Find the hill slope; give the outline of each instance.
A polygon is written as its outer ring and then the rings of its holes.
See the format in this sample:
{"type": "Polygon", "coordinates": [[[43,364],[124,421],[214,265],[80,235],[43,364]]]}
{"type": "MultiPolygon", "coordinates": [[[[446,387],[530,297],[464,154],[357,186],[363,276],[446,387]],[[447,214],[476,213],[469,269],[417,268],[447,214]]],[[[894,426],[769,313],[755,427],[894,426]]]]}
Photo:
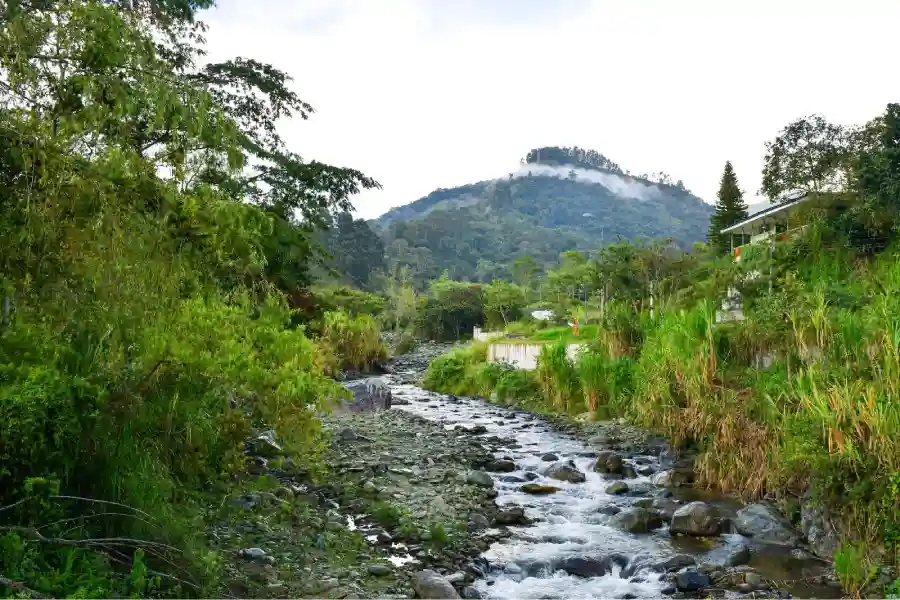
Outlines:
{"type": "Polygon", "coordinates": [[[500,276],[508,276],[508,266],[520,255],[531,255],[540,263],[552,263],[565,249],[595,250],[621,236],[626,239],[668,237],[685,247],[705,238],[713,208],[685,189],[681,182],[674,184],[663,174],[651,178],[631,175],[598,153],[574,148],[542,148],[531,151],[518,171],[506,179],[480,182],[450,189],[440,189],[410,204],[392,209],[370,224],[382,235],[390,265],[407,265],[415,277],[421,280],[438,276],[446,269],[453,278],[487,281],[500,276]]]}

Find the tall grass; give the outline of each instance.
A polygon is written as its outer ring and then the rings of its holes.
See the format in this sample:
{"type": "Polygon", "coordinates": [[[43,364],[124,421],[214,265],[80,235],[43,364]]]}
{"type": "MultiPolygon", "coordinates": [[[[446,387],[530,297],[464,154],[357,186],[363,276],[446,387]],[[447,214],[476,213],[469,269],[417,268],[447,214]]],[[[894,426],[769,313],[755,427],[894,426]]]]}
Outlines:
{"type": "Polygon", "coordinates": [[[780,266],[779,285],[769,294],[766,284],[745,302],[745,322],[716,325],[714,301],[699,302],[691,308],[668,308],[654,321],[623,306],[611,305],[577,361],[568,360],[562,328],[541,333],[556,342],[544,346],[536,371],[517,373],[518,389],[501,368],[466,364],[466,373],[481,373],[480,389],[492,388],[497,399],[520,393],[541,409],[565,414],[587,410],[601,417],[627,415],[631,421],[664,434],[676,443],[691,442],[701,449],[695,465],[698,483],[738,494],[749,500],[771,495],[786,498],[807,491],[827,508],[843,537],[851,542],[840,559],[849,592],[869,581],[868,569],[854,571],[853,563],[876,556],[890,563],[900,563],[900,298],[900,254],[891,250],[870,261],[857,261],[835,249],[809,263],[809,248],[800,253],[789,248],[783,251],[802,257],[780,266]]]}
{"type": "Polygon", "coordinates": [[[476,369],[487,362],[487,344],[482,342],[472,344],[464,348],[457,348],[446,354],[433,360],[429,365],[423,381],[423,386],[427,389],[434,391],[459,395],[479,395],[482,390],[477,380],[476,369]]]}
{"type": "Polygon", "coordinates": [[[380,328],[376,319],[370,315],[362,314],[353,317],[343,311],[329,311],[324,314],[322,332],[320,343],[330,354],[330,370],[343,369],[367,370],[372,368],[376,362],[387,358],[387,349],[381,337],[380,328]]]}
{"type": "Polygon", "coordinates": [[[566,412],[572,412],[582,407],[582,387],[579,380],[577,371],[567,355],[567,346],[564,340],[556,343],[544,345],[538,357],[536,373],[540,387],[545,397],[549,400],[552,407],[559,411],[566,412]]]}

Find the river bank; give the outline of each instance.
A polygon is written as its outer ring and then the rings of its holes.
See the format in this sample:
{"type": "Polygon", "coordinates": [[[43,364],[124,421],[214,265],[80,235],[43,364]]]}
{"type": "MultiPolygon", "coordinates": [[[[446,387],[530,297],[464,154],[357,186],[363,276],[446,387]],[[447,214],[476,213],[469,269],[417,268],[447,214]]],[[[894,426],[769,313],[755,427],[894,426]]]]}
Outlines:
{"type": "Polygon", "coordinates": [[[391,373],[357,389],[365,390],[356,406],[322,417],[330,438],[324,457],[328,474],[324,481],[292,469],[291,460],[278,454],[277,441],[260,434],[251,445],[255,489],[226,502],[211,538],[229,560],[224,594],[237,597],[428,598],[429,589],[471,598],[623,598],[671,596],[838,597],[840,593],[827,567],[803,548],[802,535],[770,509],[757,504],[747,509],[733,500],[692,490],[690,456],[677,456],[663,439],[620,422],[585,423],[537,415],[472,399],[430,393],[413,385],[432,356],[446,349],[400,357],[388,364],[391,373]]]}

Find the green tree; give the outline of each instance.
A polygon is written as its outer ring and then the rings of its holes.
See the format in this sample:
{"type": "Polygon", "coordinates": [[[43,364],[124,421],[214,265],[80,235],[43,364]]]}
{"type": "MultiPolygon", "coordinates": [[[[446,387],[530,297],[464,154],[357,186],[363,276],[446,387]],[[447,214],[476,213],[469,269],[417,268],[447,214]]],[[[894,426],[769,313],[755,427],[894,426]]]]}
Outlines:
{"type": "Polygon", "coordinates": [[[515,283],[521,286],[527,291],[531,289],[535,277],[540,271],[540,267],[535,259],[529,255],[522,255],[517,258],[513,264],[512,269],[513,279],[515,283]]]}
{"type": "Polygon", "coordinates": [[[484,308],[486,327],[491,328],[499,326],[503,327],[520,318],[525,304],[525,294],[520,287],[503,280],[496,280],[483,287],[484,308]]]}
{"type": "Polygon", "coordinates": [[[481,285],[477,284],[452,281],[445,273],[439,279],[432,281],[426,295],[420,299],[416,317],[416,329],[419,335],[427,339],[446,340],[460,339],[465,335],[470,334],[473,327],[484,324],[484,305],[481,285]]]}
{"type": "Polygon", "coordinates": [[[729,243],[719,234],[724,229],[748,217],[747,206],[743,200],[743,192],[738,185],[736,175],[730,161],[727,160],[720,183],[714,214],[711,219],[708,236],[710,247],[717,253],[723,253],[729,251],[729,243]]]}
{"type": "Polygon", "coordinates": [[[844,186],[847,176],[848,160],[851,156],[851,133],[840,126],[829,123],[818,114],[796,120],[785,127],[773,142],[766,143],[766,152],[762,174],[762,192],[774,202],[785,196],[800,193],[834,192],[844,186]]]}

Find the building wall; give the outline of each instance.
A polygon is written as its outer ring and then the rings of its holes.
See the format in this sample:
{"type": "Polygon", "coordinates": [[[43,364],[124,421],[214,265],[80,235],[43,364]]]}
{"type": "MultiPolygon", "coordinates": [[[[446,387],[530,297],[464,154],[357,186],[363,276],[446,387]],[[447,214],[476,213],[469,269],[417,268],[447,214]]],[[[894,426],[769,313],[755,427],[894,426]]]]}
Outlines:
{"type": "MultiPolygon", "coordinates": [[[[537,365],[537,359],[544,345],[540,343],[491,343],[488,348],[488,362],[495,363],[502,362],[510,364],[520,370],[534,370],[537,365]]],[[[575,360],[583,344],[579,343],[567,344],[566,351],[571,360],[575,360]]]]}

